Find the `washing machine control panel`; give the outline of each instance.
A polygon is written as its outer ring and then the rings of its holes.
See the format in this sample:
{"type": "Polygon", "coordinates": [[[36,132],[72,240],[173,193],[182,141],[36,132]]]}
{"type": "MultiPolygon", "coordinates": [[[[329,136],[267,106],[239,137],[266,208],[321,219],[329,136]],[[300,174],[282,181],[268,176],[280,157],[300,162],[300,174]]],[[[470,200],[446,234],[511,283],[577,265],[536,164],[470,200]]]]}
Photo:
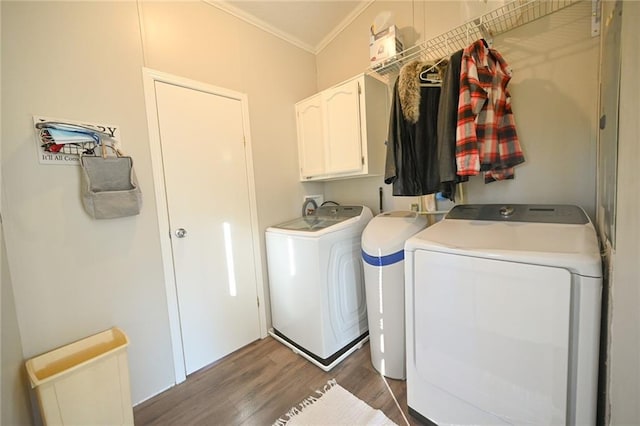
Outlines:
{"type": "Polygon", "coordinates": [[[325,206],[322,206],[317,209],[314,216],[325,218],[326,217],[332,218],[347,219],[352,217],[356,217],[361,215],[363,210],[363,206],[356,206],[329,205],[325,206]]]}
{"type": "Polygon", "coordinates": [[[455,206],[446,216],[447,219],[457,219],[487,221],[518,222],[548,223],[567,224],[587,224],[589,220],[583,209],[577,206],[571,205],[550,205],[516,204],[470,204],[455,206]]]}

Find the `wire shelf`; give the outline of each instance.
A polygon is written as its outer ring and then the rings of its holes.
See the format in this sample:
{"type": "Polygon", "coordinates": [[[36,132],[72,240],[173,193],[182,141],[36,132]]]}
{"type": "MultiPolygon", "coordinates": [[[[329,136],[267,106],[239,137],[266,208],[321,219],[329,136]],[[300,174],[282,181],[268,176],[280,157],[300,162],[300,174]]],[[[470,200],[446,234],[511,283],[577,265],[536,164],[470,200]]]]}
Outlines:
{"type": "Polygon", "coordinates": [[[468,46],[472,42],[483,37],[490,45],[494,37],[577,3],[582,0],[515,0],[435,37],[420,43],[405,50],[374,68],[368,69],[367,74],[376,74],[383,76],[398,72],[403,65],[414,60],[429,61],[434,62],[468,46]]]}

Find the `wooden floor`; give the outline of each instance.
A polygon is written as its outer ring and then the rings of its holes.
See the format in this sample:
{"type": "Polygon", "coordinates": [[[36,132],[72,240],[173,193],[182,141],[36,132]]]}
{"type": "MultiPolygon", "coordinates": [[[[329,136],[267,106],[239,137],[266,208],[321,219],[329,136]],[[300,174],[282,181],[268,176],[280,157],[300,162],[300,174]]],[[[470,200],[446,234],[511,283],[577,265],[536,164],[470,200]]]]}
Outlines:
{"type": "MultiPolygon", "coordinates": [[[[320,369],[269,336],[247,346],[206,368],[189,376],[186,381],[139,405],[134,409],[135,425],[270,425],[302,400],[324,386],[328,380],[335,378],[341,386],[374,408],[380,409],[396,424],[402,426],[406,423],[383,379],[371,365],[368,342],[327,373],[320,369]]],[[[407,413],[405,381],[386,379],[411,426],[421,424],[407,413]]]]}

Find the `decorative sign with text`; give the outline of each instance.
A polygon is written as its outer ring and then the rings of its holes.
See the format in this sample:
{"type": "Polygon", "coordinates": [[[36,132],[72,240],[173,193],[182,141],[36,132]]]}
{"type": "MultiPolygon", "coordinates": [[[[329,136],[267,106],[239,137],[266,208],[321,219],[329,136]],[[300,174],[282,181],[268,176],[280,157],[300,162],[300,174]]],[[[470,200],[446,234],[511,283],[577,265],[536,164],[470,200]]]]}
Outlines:
{"type": "Polygon", "coordinates": [[[72,120],[38,116],[34,116],[33,119],[37,145],[37,152],[40,164],[79,165],[79,159],[81,154],[92,154],[97,146],[96,154],[100,155],[99,143],[116,148],[121,148],[120,139],[120,127],[117,125],[101,123],[89,123],[72,120]],[[36,127],[40,123],[40,128],[36,127]]]}

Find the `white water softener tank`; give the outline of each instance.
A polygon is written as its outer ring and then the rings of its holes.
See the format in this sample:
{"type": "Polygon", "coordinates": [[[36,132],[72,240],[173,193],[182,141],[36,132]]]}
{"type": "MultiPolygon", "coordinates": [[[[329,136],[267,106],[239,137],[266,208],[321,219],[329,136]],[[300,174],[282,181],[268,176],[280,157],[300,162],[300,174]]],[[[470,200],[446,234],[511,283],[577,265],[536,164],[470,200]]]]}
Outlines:
{"type": "Polygon", "coordinates": [[[412,211],[393,211],[378,215],[369,222],[362,235],[362,251],[371,355],[373,367],[384,376],[395,379],[405,379],[406,375],[405,357],[404,260],[404,245],[406,240],[427,226],[427,218],[412,211]]]}

